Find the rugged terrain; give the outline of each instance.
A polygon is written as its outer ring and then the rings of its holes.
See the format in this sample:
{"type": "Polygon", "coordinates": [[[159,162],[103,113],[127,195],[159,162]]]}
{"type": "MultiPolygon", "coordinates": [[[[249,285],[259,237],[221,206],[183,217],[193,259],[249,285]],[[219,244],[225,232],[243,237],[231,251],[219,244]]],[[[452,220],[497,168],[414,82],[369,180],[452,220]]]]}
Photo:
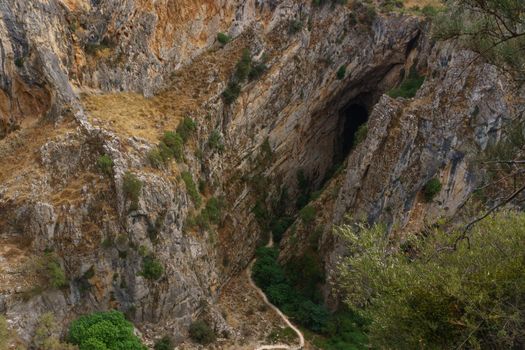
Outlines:
{"type": "MultiPolygon", "coordinates": [[[[319,191],[309,205],[314,208],[314,220],[297,219],[283,237],[280,259],[286,261],[313,251],[332,283],[337,259],[345,251],[331,227],[347,215],[372,222],[385,222],[393,233],[417,231],[443,217],[452,217],[479,183],[476,161],[478,154],[501,137],[502,125],[523,108],[523,95],[505,75],[453,42],[433,42],[427,20],[419,14],[371,13],[369,7],[353,2],[315,6],[303,1],[209,0],[205,1],[139,0],[107,1],[67,0],[28,1],[8,0],[0,4],[0,308],[22,344],[28,344],[39,316],[50,310],[64,327],[80,313],[116,308],[126,312],[148,342],[167,334],[184,343],[190,323],[198,316],[207,318],[221,338],[218,347],[237,349],[265,342],[273,329],[284,326],[276,316],[264,308],[242,273],[254,256],[255,248],[268,241],[267,221],[284,188],[287,194],[279,209],[296,219],[296,198],[319,191]],[[196,121],[196,129],[185,144],[183,161],[172,160],[156,166],[148,155],[158,145],[164,132],[176,129],[185,117],[196,121]],[[265,72],[243,84],[238,98],[229,105],[222,96],[246,47],[253,62],[265,64],[265,72]],[[392,98],[385,94],[412,73],[427,77],[414,99],[392,98]],[[39,263],[52,253],[67,277],[67,286],[53,288],[39,271],[39,263]],[[222,208],[219,221],[200,226],[188,224],[211,200],[219,198],[222,208]],[[145,258],[154,256],[165,269],[158,281],[146,278],[142,272],[145,258]],[[125,172],[132,172],[143,183],[136,204],[124,190],[125,172]],[[434,202],[424,202],[421,190],[435,176],[444,186],[434,202]],[[368,119],[368,134],[362,142],[351,148],[354,131],[368,119]],[[104,174],[97,165],[102,154],[111,158],[111,170],[104,174]],[[192,197],[187,174],[199,185],[201,202],[192,197]],[[225,32],[233,39],[224,45],[216,41],[218,32],[225,32]],[[298,183],[297,173],[304,174],[306,185],[298,183]],[[346,70],[341,78],[337,71],[344,66],[346,70]]],[[[336,309],[338,302],[337,288],[327,282],[323,288],[326,303],[336,309]]]]}

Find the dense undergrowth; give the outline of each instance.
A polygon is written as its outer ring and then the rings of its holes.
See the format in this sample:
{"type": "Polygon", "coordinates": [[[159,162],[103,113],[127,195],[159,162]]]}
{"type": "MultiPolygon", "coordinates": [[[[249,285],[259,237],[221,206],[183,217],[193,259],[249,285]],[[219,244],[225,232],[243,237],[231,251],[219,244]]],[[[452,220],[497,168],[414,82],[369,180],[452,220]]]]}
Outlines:
{"type": "Polygon", "coordinates": [[[347,303],[370,321],[367,329],[370,345],[375,348],[416,349],[516,349],[523,348],[525,341],[525,214],[516,212],[502,212],[479,223],[469,235],[469,239],[456,242],[458,235],[437,230],[428,236],[422,235],[413,238],[399,247],[386,235],[383,226],[359,227],[344,226],[339,230],[349,243],[350,254],[342,266],[342,284],[347,294],[347,303]]]}
{"type": "Polygon", "coordinates": [[[322,297],[317,287],[319,283],[323,282],[324,278],[320,265],[313,254],[306,254],[301,258],[282,267],[277,260],[278,248],[262,247],[257,250],[257,259],[253,269],[253,277],[256,283],[262,288],[269,300],[291,318],[294,322],[312,332],[310,336],[314,344],[328,350],[342,350],[365,349],[366,339],[363,330],[366,324],[365,320],[349,310],[344,310],[332,315],[322,304],[322,297]]]}

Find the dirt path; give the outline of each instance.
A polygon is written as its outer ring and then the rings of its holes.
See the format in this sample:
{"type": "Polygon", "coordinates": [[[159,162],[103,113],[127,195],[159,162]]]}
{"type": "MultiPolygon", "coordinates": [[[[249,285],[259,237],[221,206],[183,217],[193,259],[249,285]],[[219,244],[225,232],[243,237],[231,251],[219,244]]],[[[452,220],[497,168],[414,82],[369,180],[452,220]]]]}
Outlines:
{"type": "MultiPolygon", "coordinates": [[[[291,346],[283,344],[269,345],[263,345],[256,348],[255,350],[285,349],[292,349],[296,350],[303,349],[305,343],[304,336],[300,330],[295,326],[291,323],[287,316],[282,313],[277,307],[270,303],[265,294],[260,288],[256,286],[256,285],[252,279],[252,268],[255,262],[255,258],[249,265],[246,271],[250,285],[254,288],[261,297],[266,305],[276,312],[280,317],[297,335],[299,339],[299,346],[291,346]]],[[[273,247],[273,240],[270,236],[270,240],[266,247],[273,247]]]]}

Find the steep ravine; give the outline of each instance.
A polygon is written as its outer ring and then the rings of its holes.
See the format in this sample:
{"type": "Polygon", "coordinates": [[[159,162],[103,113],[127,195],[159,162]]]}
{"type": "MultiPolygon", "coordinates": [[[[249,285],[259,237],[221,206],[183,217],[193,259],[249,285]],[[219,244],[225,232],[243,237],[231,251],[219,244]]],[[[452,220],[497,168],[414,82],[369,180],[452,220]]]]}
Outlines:
{"type": "Polygon", "coordinates": [[[468,65],[474,55],[452,43],[434,43],[428,36],[428,22],[422,17],[392,13],[368,18],[353,4],[316,7],[302,1],[208,1],[198,6],[193,1],[112,1],[54,0],[43,2],[9,0],[0,5],[0,243],[0,313],[6,317],[20,344],[29,345],[40,315],[51,311],[64,334],[69,323],[79,315],[97,310],[120,309],[132,320],[149,344],[166,334],[189,349],[188,326],[199,317],[212,326],[224,348],[236,349],[262,343],[272,330],[283,325],[267,312],[252,318],[255,297],[244,310],[237,287],[248,282],[238,279],[252,261],[256,247],[267,240],[277,215],[295,221],[280,242],[280,260],[285,263],[312,251],[322,264],[326,280],[321,285],[326,303],[334,309],[338,304],[335,265],[344,247],[331,229],[349,213],[356,218],[388,224],[390,230],[417,230],[441,216],[453,216],[478,181],[472,164],[475,154],[500,138],[499,127],[522,102],[509,81],[495,67],[482,63],[468,65]],[[188,135],[180,159],[155,165],[151,156],[166,131],[175,131],[186,118],[197,125],[188,135]],[[238,98],[229,105],[222,96],[246,48],[253,65],[264,63],[266,70],[243,83],[238,98]],[[427,77],[423,86],[413,99],[394,99],[384,95],[413,71],[427,77]],[[34,263],[53,255],[68,281],[61,289],[49,286],[34,263]],[[428,179],[437,176],[445,186],[434,203],[422,203],[419,192],[428,179]],[[306,193],[307,204],[316,209],[313,221],[301,220],[297,200],[306,193]],[[162,265],[164,273],[156,280],[145,277],[144,264],[150,258],[162,265]],[[135,199],[125,187],[127,171],[142,184],[135,199]],[[355,133],[366,121],[369,133],[359,145],[353,146],[355,133]],[[219,214],[204,218],[209,203],[220,203],[219,214]],[[215,40],[219,31],[230,34],[232,40],[223,46],[215,40]],[[257,318],[259,325],[247,332],[241,324],[257,318]],[[101,155],[111,159],[109,169],[100,166],[101,155]],[[303,173],[304,187],[297,179],[303,173]],[[231,306],[241,305],[237,314],[231,306]]]}

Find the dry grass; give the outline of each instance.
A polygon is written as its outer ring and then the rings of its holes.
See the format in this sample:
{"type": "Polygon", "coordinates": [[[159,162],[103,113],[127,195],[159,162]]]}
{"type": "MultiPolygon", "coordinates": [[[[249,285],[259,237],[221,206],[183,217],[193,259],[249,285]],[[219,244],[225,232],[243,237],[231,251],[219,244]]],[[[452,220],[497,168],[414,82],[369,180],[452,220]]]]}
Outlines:
{"type": "Polygon", "coordinates": [[[438,8],[442,6],[443,6],[441,0],[404,0],[404,6],[409,9],[417,6],[420,8],[422,8],[426,6],[430,6],[438,8]]]}
{"type": "Polygon", "coordinates": [[[34,184],[42,180],[41,168],[39,162],[39,153],[40,147],[48,141],[58,136],[74,130],[76,124],[72,121],[65,121],[57,126],[39,121],[34,120],[32,124],[29,124],[19,131],[10,134],[4,139],[0,141],[0,170],[0,184],[5,185],[8,190],[6,194],[6,198],[13,193],[18,199],[22,199],[24,195],[29,197],[34,196],[32,189],[34,184]]]}
{"type": "Polygon", "coordinates": [[[23,245],[18,237],[8,237],[4,238],[0,238],[0,293],[8,293],[17,288],[26,289],[30,288],[31,284],[27,271],[25,271],[25,267],[30,260],[27,247],[23,245]]]}
{"type": "Polygon", "coordinates": [[[192,64],[177,71],[173,77],[170,85],[163,91],[151,98],[146,98],[139,94],[133,93],[83,94],[82,100],[91,122],[126,137],[139,137],[155,143],[164,131],[175,129],[183,116],[190,115],[197,119],[207,114],[203,107],[206,102],[221,93],[221,89],[229,77],[239,57],[244,46],[243,39],[234,42],[226,48],[205,53],[195,60],[192,64]]]}

